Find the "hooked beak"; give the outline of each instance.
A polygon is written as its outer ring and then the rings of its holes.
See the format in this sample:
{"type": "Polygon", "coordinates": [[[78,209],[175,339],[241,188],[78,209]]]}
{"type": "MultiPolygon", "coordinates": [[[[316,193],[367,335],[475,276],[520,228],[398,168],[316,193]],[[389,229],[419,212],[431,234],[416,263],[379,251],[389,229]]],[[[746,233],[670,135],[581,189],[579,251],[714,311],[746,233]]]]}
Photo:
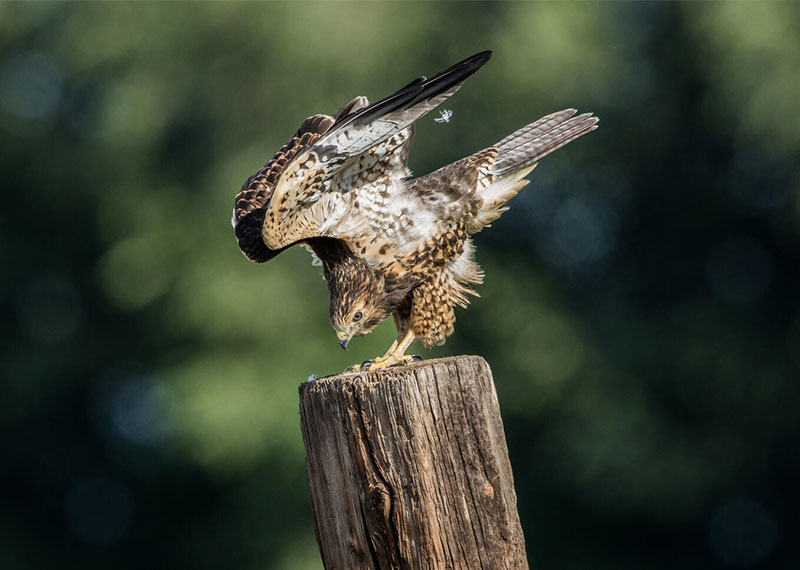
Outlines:
{"type": "Polygon", "coordinates": [[[350,337],[346,333],[341,331],[337,331],[337,338],[338,336],[340,346],[345,350],[347,350],[348,345],[350,341],[350,337]]]}

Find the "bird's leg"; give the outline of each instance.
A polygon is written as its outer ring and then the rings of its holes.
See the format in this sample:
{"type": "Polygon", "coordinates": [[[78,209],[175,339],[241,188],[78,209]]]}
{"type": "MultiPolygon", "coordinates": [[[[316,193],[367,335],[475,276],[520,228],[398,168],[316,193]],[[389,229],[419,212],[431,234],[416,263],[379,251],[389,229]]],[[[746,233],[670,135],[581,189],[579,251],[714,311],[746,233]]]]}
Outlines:
{"type": "MultiPolygon", "coordinates": [[[[384,361],[391,357],[393,353],[397,348],[399,343],[404,335],[401,333],[392,343],[385,353],[382,356],[367,360],[359,364],[349,366],[346,370],[348,372],[356,372],[370,369],[375,363],[384,361]]],[[[383,366],[379,366],[380,369],[383,366]]]]}
{"type": "Polygon", "coordinates": [[[402,336],[402,332],[393,342],[387,350],[382,357],[378,357],[381,358],[386,358],[390,356],[396,349],[403,335],[402,336]]]}
{"type": "Polygon", "coordinates": [[[408,364],[415,360],[422,360],[418,355],[406,356],[405,352],[416,337],[411,331],[410,312],[410,296],[398,308],[393,314],[398,333],[397,337],[383,355],[379,357],[365,361],[359,365],[355,365],[348,367],[346,371],[358,371],[379,369],[402,364],[408,364]]]}
{"type": "Polygon", "coordinates": [[[352,365],[347,368],[346,371],[352,371],[356,372],[370,368],[371,365],[378,361],[382,361],[388,358],[396,349],[404,333],[400,333],[387,350],[382,356],[367,360],[359,364],[352,365]]]}
{"type": "Polygon", "coordinates": [[[414,334],[411,330],[408,330],[402,340],[400,340],[393,353],[393,355],[400,358],[404,357],[406,352],[411,344],[416,338],[414,334]]]}
{"type": "Polygon", "coordinates": [[[412,363],[415,359],[413,356],[404,354],[416,337],[410,328],[395,341],[385,355],[378,358],[371,362],[366,362],[361,365],[360,370],[376,370],[399,365],[406,365],[412,363]]]}
{"type": "Polygon", "coordinates": [[[393,318],[397,331],[397,337],[385,353],[382,358],[388,358],[395,350],[406,334],[410,326],[408,311],[409,311],[410,302],[404,301],[393,314],[393,318]]]}

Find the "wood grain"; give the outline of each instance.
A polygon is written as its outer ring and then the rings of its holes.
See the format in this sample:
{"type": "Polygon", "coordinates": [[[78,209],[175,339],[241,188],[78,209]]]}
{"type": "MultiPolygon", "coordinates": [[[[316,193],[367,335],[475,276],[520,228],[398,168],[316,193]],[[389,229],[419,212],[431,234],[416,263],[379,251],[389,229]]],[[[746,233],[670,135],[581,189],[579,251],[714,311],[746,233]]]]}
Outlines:
{"type": "Polygon", "coordinates": [[[317,537],[325,570],[430,569],[528,569],[524,541],[516,508],[516,497],[499,408],[490,369],[480,356],[462,356],[416,363],[410,366],[357,374],[344,374],[307,382],[300,386],[301,427],[307,452],[307,469],[317,537]]]}

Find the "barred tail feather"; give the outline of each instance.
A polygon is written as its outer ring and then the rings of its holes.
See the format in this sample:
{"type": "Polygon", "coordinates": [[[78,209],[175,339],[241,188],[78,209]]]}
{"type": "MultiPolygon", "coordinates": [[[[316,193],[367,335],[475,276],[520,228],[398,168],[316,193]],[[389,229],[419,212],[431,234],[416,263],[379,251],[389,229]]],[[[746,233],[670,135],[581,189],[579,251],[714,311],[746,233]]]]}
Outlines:
{"type": "Polygon", "coordinates": [[[518,170],[534,164],[544,157],[583,135],[596,129],[598,118],[589,113],[573,116],[578,112],[574,109],[567,109],[544,117],[516,131],[499,142],[495,145],[499,150],[498,158],[492,168],[494,174],[501,177],[518,170]]]}
{"type": "Polygon", "coordinates": [[[494,146],[498,153],[497,158],[483,179],[489,183],[479,192],[482,199],[482,204],[476,216],[469,224],[468,231],[474,233],[488,226],[502,215],[508,208],[505,204],[530,182],[526,177],[536,166],[540,159],[583,135],[596,129],[598,119],[589,113],[578,115],[576,109],[567,109],[544,117],[516,131],[503,139],[494,146]]]}

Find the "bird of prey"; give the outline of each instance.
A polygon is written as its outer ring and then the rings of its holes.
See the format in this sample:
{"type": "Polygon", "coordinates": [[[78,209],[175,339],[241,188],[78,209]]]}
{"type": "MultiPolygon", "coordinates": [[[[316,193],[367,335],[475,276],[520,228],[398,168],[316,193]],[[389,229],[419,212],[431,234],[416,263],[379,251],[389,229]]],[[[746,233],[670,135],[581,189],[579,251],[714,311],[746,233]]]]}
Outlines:
{"type": "Polygon", "coordinates": [[[598,118],[569,109],[550,114],[516,131],[495,144],[423,176],[412,179],[407,163],[414,132],[414,122],[453,95],[468,77],[490,60],[491,50],[474,55],[429,78],[421,77],[371,106],[365,96],[358,96],[332,115],[314,115],[304,120],[295,134],[266,165],[247,180],[236,197],[232,222],[241,251],[252,261],[265,262],[293,244],[305,244],[321,263],[330,293],[330,321],[344,349],[353,337],[367,334],[392,314],[399,334],[384,355],[352,368],[377,369],[411,362],[412,357],[405,354],[413,340],[419,337],[427,347],[443,344],[454,328],[454,305],[467,306],[472,284],[482,283],[483,272],[475,260],[471,235],[490,225],[507,209],[506,203],[528,183],[526,177],[543,157],[596,128],[598,118]]]}

